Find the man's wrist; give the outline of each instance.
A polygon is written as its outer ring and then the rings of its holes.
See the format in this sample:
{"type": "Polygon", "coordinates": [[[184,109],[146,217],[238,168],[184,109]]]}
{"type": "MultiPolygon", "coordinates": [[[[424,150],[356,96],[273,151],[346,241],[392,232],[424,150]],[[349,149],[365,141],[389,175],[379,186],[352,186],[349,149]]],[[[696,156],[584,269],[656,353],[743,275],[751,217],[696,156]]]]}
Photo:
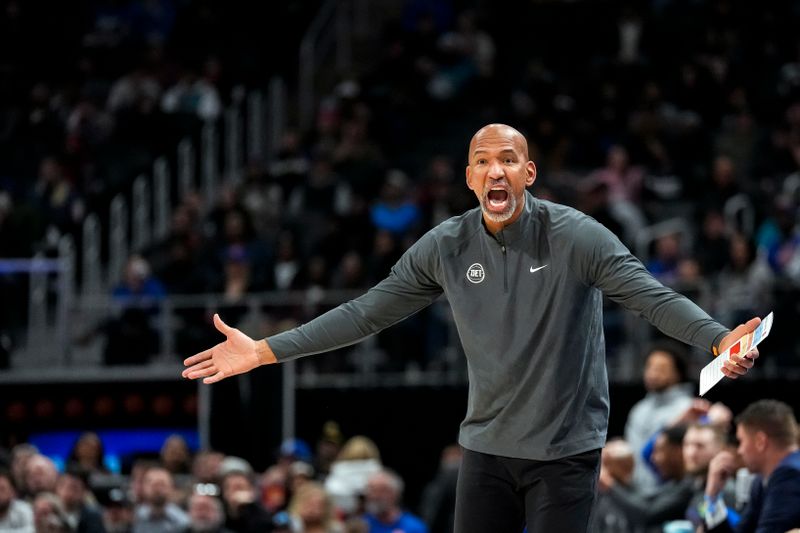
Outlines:
{"type": "Polygon", "coordinates": [[[262,339],[255,342],[255,350],[259,361],[261,365],[264,365],[277,363],[277,359],[274,353],[269,346],[266,339],[262,339]]]}

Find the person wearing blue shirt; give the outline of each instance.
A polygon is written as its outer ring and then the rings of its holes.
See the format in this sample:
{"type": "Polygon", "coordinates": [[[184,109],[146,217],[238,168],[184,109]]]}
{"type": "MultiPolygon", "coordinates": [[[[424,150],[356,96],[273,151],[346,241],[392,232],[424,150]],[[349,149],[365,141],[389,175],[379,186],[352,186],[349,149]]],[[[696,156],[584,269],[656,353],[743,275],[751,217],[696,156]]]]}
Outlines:
{"type": "Polygon", "coordinates": [[[402,510],[399,504],[403,489],[403,482],[398,475],[387,469],[383,469],[374,474],[368,479],[365,496],[365,508],[366,512],[364,517],[369,526],[369,533],[428,533],[428,529],[421,519],[410,513],[402,510]]]}
{"type": "Polygon", "coordinates": [[[798,448],[798,425],[791,407],[777,400],[759,400],[746,408],[737,418],[738,453],[745,466],[757,476],[753,481],[748,504],[739,517],[727,509],[720,495],[726,482],[736,471],[734,454],[727,451],[720,452],[710,463],[705,494],[707,504],[705,518],[707,530],[715,532],[758,533],[782,533],[800,526],[800,452],[798,448]]]}

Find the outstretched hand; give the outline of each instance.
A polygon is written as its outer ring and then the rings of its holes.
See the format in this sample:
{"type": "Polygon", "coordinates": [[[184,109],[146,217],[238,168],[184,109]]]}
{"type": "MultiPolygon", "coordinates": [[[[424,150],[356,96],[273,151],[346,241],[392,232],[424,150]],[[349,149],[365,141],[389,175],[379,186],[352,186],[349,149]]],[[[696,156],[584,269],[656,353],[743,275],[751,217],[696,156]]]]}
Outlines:
{"type": "Polygon", "coordinates": [[[213,318],[215,327],[226,336],[226,340],[209,349],[199,353],[184,360],[184,364],[187,368],[181,373],[183,377],[191,379],[203,378],[204,383],[211,384],[231,376],[247,372],[261,365],[278,362],[265,340],[256,341],[237,329],[229,326],[223,322],[219,315],[215,314],[213,318]]]}
{"type": "MultiPolygon", "coordinates": [[[[742,375],[746,374],[748,370],[754,366],[754,362],[759,356],[759,351],[755,347],[746,353],[732,354],[729,360],[724,362],[721,370],[724,375],[730,378],[735,379],[742,375]]],[[[719,350],[720,354],[733,345],[741,338],[753,332],[761,323],[761,319],[756,317],[743,324],[742,323],[720,341],[719,350]]]]}

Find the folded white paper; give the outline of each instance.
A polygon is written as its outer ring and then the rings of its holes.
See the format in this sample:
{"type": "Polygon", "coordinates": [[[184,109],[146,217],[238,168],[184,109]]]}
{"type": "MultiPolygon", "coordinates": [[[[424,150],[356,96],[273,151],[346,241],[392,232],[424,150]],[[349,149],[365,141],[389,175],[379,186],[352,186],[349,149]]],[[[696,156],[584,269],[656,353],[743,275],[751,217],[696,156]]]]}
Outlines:
{"type": "Polygon", "coordinates": [[[772,312],[764,318],[759,326],[751,333],[746,334],[724,352],[719,355],[702,369],[700,375],[700,396],[704,395],[725,376],[722,372],[722,368],[725,361],[729,360],[732,354],[745,354],[764,340],[769,335],[773,321],[773,314],[772,312]]]}

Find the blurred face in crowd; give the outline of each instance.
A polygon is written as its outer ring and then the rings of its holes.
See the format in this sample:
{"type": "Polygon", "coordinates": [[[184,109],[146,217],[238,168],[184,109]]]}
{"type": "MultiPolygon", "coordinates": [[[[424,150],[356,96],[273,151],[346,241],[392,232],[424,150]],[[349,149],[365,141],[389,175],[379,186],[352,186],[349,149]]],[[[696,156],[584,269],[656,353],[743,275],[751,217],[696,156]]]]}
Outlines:
{"type": "Polygon", "coordinates": [[[56,494],[61,500],[66,509],[71,511],[79,509],[83,505],[85,495],[83,482],[78,478],[72,475],[66,474],[62,474],[58,479],[56,486],[56,494]]]}
{"type": "Polygon", "coordinates": [[[396,485],[390,476],[382,472],[380,472],[369,478],[366,489],[366,509],[369,513],[379,517],[391,513],[397,506],[400,494],[396,485]]]}
{"type": "Polygon", "coordinates": [[[609,441],[602,451],[601,460],[602,467],[606,469],[615,480],[627,485],[631,483],[634,467],[634,459],[633,452],[630,446],[626,441],[617,439],[609,441]]]}
{"type": "Polygon", "coordinates": [[[246,475],[238,473],[233,473],[226,476],[223,482],[222,488],[223,498],[229,509],[234,509],[244,504],[253,502],[255,498],[254,487],[246,475]]]}
{"type": "Polygon", "coordinates": [[[75,454],[76,458],[82,465],[89,466],[97,466],[102,465],[102,444],[98,436],[93,433],[84,433],[75,445],[75,454]]]}
{"type": "Polygon", "coordinates": [[[466,170],[467,185],[476,195],[480,203],[486,225],[492,232],[496,232],[517,219],[524,208],[524,189],[534,183],[536,175],[535,165],[529,160],[527,142],[522,134],[513,128],[500,124],[491,124],[481,129],[474,135],[470,144],[468,158],[469,164],[466,170]]]}
{"type": "Polygon", "coordinates": [[[51,492],[54,490],[58,473],[54,464],[49,458],[42,455],[35,455],[28,460],[26,467],[25,483],[29,491],[33,494],[37,494],[44,491],[51,492]]]}
{"type": "Polygon", "coordinates": [[[167,439],[161,451],[162,463],[169,469],[174,471],[184,465],[188,464],[190,460],[190,452],[186,441],[181,437],[177,435],[173,435],[167,439]]]}
{"type": "Polygon", "coordinates": [[[225,456],[218,452],[202,452],[197,454],[193,463],[192,472],[198,482],[209,483],[216,482],[219,472],[220,466],[225,456]]]}
{"type": "Polygon", "coordinates": [[[644,385],[647,390],[653,392],[660,392],[678,383],[680,378],[672,357],[668,353],[661,351],[655,351],[650,353],[646,361],[644,372],[644,385]]]}
{"type": "Polygon", "coordinates": [[[687,473],[695,475],[706,472],[712,458],[723,449],[724,445],[717,432],[712,427],[697,427],[691,426],[687,431],[684,437],[683,444],[683,451],[684,465],[687,473]]]}
{"type": "Polygon", "coordinates": [[[767,435],[762,431],[755,430],[742,424],[738,424],[736,434],[739,445],[737,451],[745,467],[752,472],[758,474],[762,471],[764,464],[764,455],[767,445],[767,435]]]}
{"type": "Polygon", "coordinates": [[[33,509],[34,523],[37,533],[53,533],[65,531],[61,526],[61,522],[57,508],[51,493],[42,493],[33,501],[33,509]]]}
{"type": "Polygon", "coordinates": [[[308,485],[299,492],[297,496],[301,498],[296,507],[296,511],[305,526],[320,525],[324,523],[328,507],[328,500],[323,488],[313,485],[308,485]]]}
{"type": "Polygon", "coordinates": [[[195,494],[191,498],[189,504],[189,514],[192,525],[192,531],[196,533],[208,531],[209,532],[216,530],[223,522],[223,514],[221,504],[215,497],[208,495],[195,494]]]}
{"type": "Polygon", "coordinates": [[[15,492],[12,483],[6,476],[0,475],[0,517],[4,516],[7,512],[11,503],[15,497],[15,492]]]}
{"type": "Polygon", "coordinates": [[[143,483],[143,493],[144,501],[156,507],[163,507],[168,503],[174,488],[172,477],[168,471],[162,468],[152,468],[145,473],[143,483]]]}
{"type": "Polygon", "coordinates": [[[679,479],[683,477],[684,470],[682,450],[682,446],[670,443],[666,437],[662,433],[657,439],[654,448],[652,459],[660,475],[666,480],[679,479]]]}

